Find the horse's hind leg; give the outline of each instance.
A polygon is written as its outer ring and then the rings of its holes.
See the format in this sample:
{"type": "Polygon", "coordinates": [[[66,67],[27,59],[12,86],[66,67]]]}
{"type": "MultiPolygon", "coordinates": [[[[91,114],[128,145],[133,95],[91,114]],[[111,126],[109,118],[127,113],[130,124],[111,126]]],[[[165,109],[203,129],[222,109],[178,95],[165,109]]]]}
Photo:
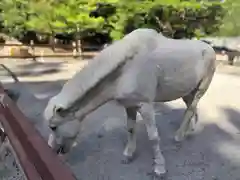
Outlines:
{"type": "MultiPolygon", "coordinates": [[[[192,133],[193,132],[194,132],[196,125],[198,121],[198,119],[197,106],[194,111],[193,115],[190,119],[190,120],[189,124],[185,133],[186,136],[192,133]]],[[[187,108],[186,112],[191,106],[193,101],[195,96],[194,97],[195,93],[192,93],[188,95],[183,97],[184,98],[182,98],[185,103],[187,107],[187,108]]],[[[185,115],[186,113],[185,111],[185,115]]]]}
{"type": "Polygon", "coordinates": [[[183,99],[187,106],[187,110],[185,112],[184,116],[183,121],[180,126],[180,127],[177,131],[175,136],[175,140],[178,141],[182,141],[185,137],[188,130],[192,123],[192,127],[193,125],[194,118],[196,118],[196,113],[197,105],[199,101],[204,93],[200,93],[200,92],[198,89],[194,95],[189,95],[184,97],[183,99]],[[192,101],[189,100],[192,99],[192,101]]]}
{"type": "Polygon", "coordinates": [[[193,131],[197,122],[198,117],[197,112],[197,106],[199,101],[205,93],[207,90],[211,82],[214,72],[213,70],[213,73],[208,76],[205,76],[204,78],[194,90],[188,95],[184,97],[183,98],[184,103],[185,102],[187,106],[187,110],[185,112],[182,124],[181,124],[179,129],[177,131],[175,137],[175,141],[180,141],[184,140],[185,136],[193,131]]]}
{"type": "Polygon", "coordinates": [[[128,107],[130,108],[126,108],[127,118],[127,123],[128,137],[127,144],[123,153],[124,157],[123,161],[121,162],[125,163],[129,163],[133,160],[136,149],[136,123],[137,109],[139,108],[135,107],[128,107]]]}

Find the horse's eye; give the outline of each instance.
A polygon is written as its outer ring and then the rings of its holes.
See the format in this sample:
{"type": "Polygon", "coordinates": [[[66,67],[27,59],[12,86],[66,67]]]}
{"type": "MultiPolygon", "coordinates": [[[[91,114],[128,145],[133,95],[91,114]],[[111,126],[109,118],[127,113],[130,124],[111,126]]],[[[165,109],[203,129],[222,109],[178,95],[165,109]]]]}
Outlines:
{"type": "Polygon", "coordinates": [[[57,113],[61,113],[63,110],[63,108],[57,108],[56,111],[57,113]]]}
{"type": "Polygon", "coordinates": [[[55,109],[56,114],[57,114],[62,117],[64,117],[64,109],[60,107],[55,109]]]}

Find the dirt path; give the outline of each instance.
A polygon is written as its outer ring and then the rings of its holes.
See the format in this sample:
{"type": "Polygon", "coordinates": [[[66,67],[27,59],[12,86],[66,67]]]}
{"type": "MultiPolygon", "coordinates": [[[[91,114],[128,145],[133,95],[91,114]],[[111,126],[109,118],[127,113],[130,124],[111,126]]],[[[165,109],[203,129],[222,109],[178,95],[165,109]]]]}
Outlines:
{"type": "MultiPolygon", "coordinates": [[[[158,127],[162,137],[161,147],[166,158],[168,174],[167,180],[240,180],[240,97],[239,93],[240,85],[240,68],[219,65],[217,72],[209,89],[204,97],[200,102],[198,111],[199,113],[199,122],[196,135],[179,145],[172,141],[173,135],[181,120],[185,106],[181,100],[163,104],[156,104],[158,127]]],[[[122,108],[112,103],[108,103],[89,116],[84,122],[82,126],[82,133],[78,139],[79,143],[67,158],[67,162],[78,178],[82,180],[150,180],[149,172],[151,171],[152,157],[151,147],[149,142],[143,125],[139,122],[138,129],[138,158],[132,163],[128,165],[121,164],[122,154],[126,140],[125,120],[125,116],[122,108]]],[[[63,79],[67,79],[73,75],[75,71],[84,65],[80,62],[70,61],[53,66],[60,70],[51,74],[37,74],[23,75],[22,80],[28,81],[27,85],[39,96],[51,96],[59,91],[63,79]]],[[[34,71],[34,67],[28,66],[28,71],[34,71]]],[[[44,66],[40,65],[42,69],[50,66],[49,64],[44,66]]],[[[57,60],[51,63],[58,62],[57,60]]],[[[21,73],[18,66],[19,73],[21,73]]]]}

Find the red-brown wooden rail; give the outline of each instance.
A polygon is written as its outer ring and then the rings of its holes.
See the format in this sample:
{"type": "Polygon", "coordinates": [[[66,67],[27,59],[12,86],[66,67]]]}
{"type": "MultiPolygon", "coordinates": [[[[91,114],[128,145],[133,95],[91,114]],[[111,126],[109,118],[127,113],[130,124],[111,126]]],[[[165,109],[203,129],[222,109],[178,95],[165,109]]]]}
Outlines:
{"type": "MultiPolygon", "coordinates": [[[[15,103],[5,94],[2,84],[0,84],[0,120],[7,135],[18,157],[21,166],[28,180],[76,180],[73,174],[70,170],[57,156],[50,148],[44,140],[39,133],[30,122],[19,109],[15,103]]],[[[31,108],[31,105],[28,107],[31,108]]]]}

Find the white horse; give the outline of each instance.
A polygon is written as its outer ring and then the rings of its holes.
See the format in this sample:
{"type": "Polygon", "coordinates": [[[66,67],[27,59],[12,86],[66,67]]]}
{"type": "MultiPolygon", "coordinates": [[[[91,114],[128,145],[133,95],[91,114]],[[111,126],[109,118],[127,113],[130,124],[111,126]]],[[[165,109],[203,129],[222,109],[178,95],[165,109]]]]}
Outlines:
{"type": "Polygon", "coordinates": [[[185,136],[193,131],[197,120],[197,104],[208,88],[210,84],[215,71],[215,53],[211,46],[201,41],[195,40],[176,40],[164,37],[163,35],[151,29],[137,29],[119,41],[107,47],[98,55],[92,61],[65,84],[59,94],[54,97],[49,101],[44,113],[45,118],[54,132],[54,142],[49,143],[55,150],[68,152],[69,151],[76,136],[79,132],[80,122],[90,113],[105,103],[114,100],[125,108],[127,115],[128,141],[123,153],[126,158],[126,163],[131,161],[136,149],[136,138],[135,129],[137,112],[140,113],[145,123],[149,139],[153,143],[154,161],[153,171],[157,176],[161,176],[166,173],[165,166],[165,161],[160,148],[160,139],[155,120],[153,103],[170,101],[182,98],[187,107],[183,121],[175,136],[175,140],[179,141],[183,140],[185,136]]]}

